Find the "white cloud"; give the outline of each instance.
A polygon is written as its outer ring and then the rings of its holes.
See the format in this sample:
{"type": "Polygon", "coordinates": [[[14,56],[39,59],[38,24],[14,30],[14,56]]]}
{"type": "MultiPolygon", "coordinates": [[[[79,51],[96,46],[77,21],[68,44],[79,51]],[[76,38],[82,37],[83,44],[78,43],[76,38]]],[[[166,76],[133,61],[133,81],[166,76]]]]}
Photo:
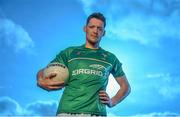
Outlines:
{"type": "MultiPolygon", "coordinates": [[[[120,117],[118,115],[111,113],[107,113],[107,117],[120,117]]],[[[122,116],[121,115],[121,117],[122,117],[122,116]]]]}
{"type": "Polygon", "coordinates": [[[56,114],[57,106],[57,102],[55,101],[47,101],[49,102],[41,101],[38,101],[34,102],[30,104],[27,105],[26,110],[26,115],[28,112],[28,115],[39,115],[43,116],[41,115],[48,116],[52,116],[56,114]]]}
{"type": "MultiPolygon", "coordinates": [[[[13,116],[51,116],[55,115],[55,112],[57,108],[57,102],[52,100],[53,101],[36,101],[32,103],[28,104],[24,109],[22,106],[20,106],[18,102],[13,99],[9,97],[0,97],[0,116],[8,116],[6,115],[13,116]]],[[[176,113],[168,111],[166,112],[154,112],[145,114],[141,114],[131,115],[128,117],[145,117],[162,116],[176,116],[180,115],[180,113],[176,113]]],[[[107,113],[107,116],[110,117],[126,117],[124,116],[113,113],[107,113]]]]}
{"type": "Polygon", "coordinates": [[[91,12],[91,7],[95,2],[95,0],[78,0],[82,3],[85,13],[88,14],[91,12]]]}
{"type": "Polygon", "coordinates": [[[180,113],[176,113],[167,111],[168,112],[155,112],[143,114],[127,115],[125,116],[126,115],[122,116],[124,115],[119,115],[111,113],[107,113],[107,117],[156,117],[154,116],[163,117],[167,116],[165,117],[169,116],[168,117],[172,116],[176,116],[176,117],[180,115],[180,113]]]}
{"type": "Polygon", "coordinates": [[[0,115],[20,115],[22,113],[22,109],[18,103],[14,100],[8,97],[1,97],[0,100],[0,106],[1,104],[0,109],[0,115]]]}
{"type": "Polygon", "coordinates": [[[12,20],[4,18],[0,18],[0,45],[2,45],[6,47],[10,48],[17,53],[23,50],[24,51],[32,53],[32,48],[34,47],[34,43],[33,41],[26,30],[21,26],[12,21],[12,20]]]}
{"type": "Polygon", "coordinates": [[[129,117],[152,117],[157,116],[162,117],[169,116],[167,117],[174,116],[179,116],[180,114],[171,112],[166,111],[168,112],[156,112],[144,114],[139,114],[132,116],[129,117]]]}
{"type": "Polygon", "coordinates": [[[157,73],[153,74],[147,74],[147,77],[150,78],[157,78],[167,76],[169,76],[169,74],[157,73]]]}
{"type": "Polygon", "coordinates": [[[179,23],[180,17],[179,13],[180,9],[177,4],[180,4],[180,2],[174,0],[174,1],[169,2],[161,0],[156,1],[148,0],[143,1],[141,0],[134,1],[128,0],[117,0],[109,1],[107,0],[99,2],[100,1],[91,0],[90,2],[85,0],[79,0],[82,2],[84,9],[85,13],[88,15],[93,11],[102,11],[107,18],[107,24],[108,24],[106,37],[112,39],[127,40],[125,41],[132,40],[136,41],[141,44],[146,45],[158,46],[160,41],[166,38],[169,38],[180,39],[180,35],[179,31],[180,29],[180,25],[179,23]],[[103,10],[101,9],[104,8],[103,10]]]}
{"type": "Polygon", "coordinates": [[[157,92],[165,98],[163,99],[171,99],[171,100],[178,97],[180,94],[180,85],[179,87],[180,81],[179,76],[174,76],[169,73],[157,73],[153,74],[149,74],[146,76],[152,80],[149,81],[153,81],[150,83],[151,85],[152,83],[152,87],[156,88],[156,91],[159,91],[157,92]],[[153,82],[155,82],[153,83],[152,82],[153,82]]]}
{"type": "Polygon", "coordinates": [[[173,26],[166,21],[163,20],[163,19],[155,17],[150,17],[147,19],[143,16],[139,16],[136,14],[132,14],[121,20],[119,20],[115,22],[111,21],[112,22],[114,22],[110,25],[108,30],[110,38],[115,37],[113,38],[124,40],[134,40],[144,45],[151,44],[157,46],[158,46],[160,40],[163,39],[163,35],[165,37],[174,37],[176,34],[179,38],[180,36],[180,34],[176,31],[178,30],[174,30],[174,26],[173,26]],[[168,26],[168,30],[167,28],[168,26]]]}
{"type": "Polygon", "coordinates": [[[27,115],[32,116],[52,116],[56,114],[57,106],[57,102],[55,101],[37,101],[29,104],[28,103],[26,107],[24,107],[20,106],[18,102],[13,99],[9,97],[0,97],[0,116],[7,116],[7,115],[11,116],[15,116],[19,115],[23,116],[27,115]]]}
{"type": "Polygon", "coordinates": [[[10,86],[0,86],[0,90],[9,89],[13,87],[9,85],[10,86]]]}

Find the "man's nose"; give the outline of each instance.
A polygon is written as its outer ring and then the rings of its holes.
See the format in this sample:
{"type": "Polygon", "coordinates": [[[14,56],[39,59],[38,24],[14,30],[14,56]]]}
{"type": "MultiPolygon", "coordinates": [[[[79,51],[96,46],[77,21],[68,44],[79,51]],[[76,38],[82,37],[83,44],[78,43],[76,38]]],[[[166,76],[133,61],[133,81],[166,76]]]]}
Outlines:
{"type": "Polygon", "coordinates": [[[95,27],[94,29],[94,33],[98,33],[98,27],[95,27]]]}

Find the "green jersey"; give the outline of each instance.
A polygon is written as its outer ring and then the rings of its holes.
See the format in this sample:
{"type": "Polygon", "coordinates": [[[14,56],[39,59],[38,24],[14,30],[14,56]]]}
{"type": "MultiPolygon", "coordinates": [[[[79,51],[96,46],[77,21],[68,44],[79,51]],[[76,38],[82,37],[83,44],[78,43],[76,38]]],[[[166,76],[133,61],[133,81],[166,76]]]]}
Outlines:
{"type": "Polygon", "coordinates": [[[102,115],[106,115],[106,108],[105,104],[101,103],[99,96],[99,91],[102,90],[106,90],[106,88],[108,81],[109,74],[111,73],[115,78],[124,75],[124,73],[121,66],[122,65],[116,57],[115,55],[101,48],[97,49],[92,49],[86,48],[84,44],[83,46],[71,47],[68,48],[60,52],[52,62],[59,62],[67,66],[70,74],[68,83],[67,83],[59,104],[57,114],[62,113],[76,113],[76,114],[80,113],[89,114],[102,115]]]}

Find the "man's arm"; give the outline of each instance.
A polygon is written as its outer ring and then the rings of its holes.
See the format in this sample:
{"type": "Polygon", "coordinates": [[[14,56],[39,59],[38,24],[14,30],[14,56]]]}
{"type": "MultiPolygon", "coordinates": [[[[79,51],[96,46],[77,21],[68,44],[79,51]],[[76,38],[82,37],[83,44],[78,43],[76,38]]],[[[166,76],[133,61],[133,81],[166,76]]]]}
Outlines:
{"type": "Polygon", "coordinates": [[[107,91],[100,91],[99,95],[102,103],[106,104],[108,107],[112,107],[119,103],[126,97],[127,97],[131,90],[130,86],[127,80],[126,76],[123,76],[115,78],[120,87],[120,88],[116,94],[115,96],[114,96],[110,99],[107,93],[105,92],[107,91]]]}
{"type": "Polygon", "coordinates": [[[56,74],[51,74],[47,77],[44,78],[43,74],[44,76],[43,71],[45,69],[41,69],[37,74],[37,85],[43,89],[47,90],[48,91],[62,89],[64,86],[64,82],[53,81],[52,78],[56,76],[56,74]]]}

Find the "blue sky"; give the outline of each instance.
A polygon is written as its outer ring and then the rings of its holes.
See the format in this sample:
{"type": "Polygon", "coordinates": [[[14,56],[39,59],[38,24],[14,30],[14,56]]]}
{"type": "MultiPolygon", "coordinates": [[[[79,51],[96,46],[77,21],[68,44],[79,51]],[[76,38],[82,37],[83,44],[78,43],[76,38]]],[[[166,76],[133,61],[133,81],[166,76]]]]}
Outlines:
{"type": "MultiPolygon", "coordinates": [[[[179,103],[180,91],[180,75],[179,71],[180,67],[180,22],[180,1],[176,0],[112,0],[114,1],[106,0],[46,0],[0,0],[0,75],[0,115],[53,115],[56,111],[58,102],[63,91],[48,92],[41,89],[36,86],[36,74],[38,70],[48,64],[55,56],[59,51],[71,46],[84,44],[85,40],[85,35],[83,31],[83,27],[89,14],[95,11],[100,11],[106,16],[107,20],[106,34],[101,43],[101,47],[110,51],[115,54],[123,64],[123,68],[131,85],[132,90],[130,95],[124,101],[113,108],[108,109],[108,116],[149,116],[158,115],[162,116],[171,115],[180,115],[180,107],[179,103]]],[[[107,91],[111,97],[114,95],[118,87],[111,75],[107,91]]]]}

